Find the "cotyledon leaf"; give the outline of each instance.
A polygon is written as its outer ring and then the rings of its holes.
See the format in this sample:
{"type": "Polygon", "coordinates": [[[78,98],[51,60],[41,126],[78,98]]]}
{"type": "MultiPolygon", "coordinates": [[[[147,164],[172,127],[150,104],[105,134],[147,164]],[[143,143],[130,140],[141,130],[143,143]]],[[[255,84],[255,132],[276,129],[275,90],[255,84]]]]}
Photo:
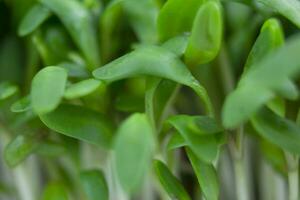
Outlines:
{"type": "Polygon", "coordinates": [[[114,145],[116,165],[116,173],[119,181],[121,185],[126,192],[131,193],[135,192],[141,184],[143,180],[143,177],[147,174],[150,167],[151,161],[154,151],[155,145],[155,141],[153,131],[149,121],[146,115],[139,113],[135,113],[128,117],[120,126],[117,132],[114,145]]]}
{"type": "Polygon", "coordinates": [[[219,183],[216,171],[212,164],[209,164],[205,163],[198,159],[190,149],[186,148],[186,151],[194,171],[196,175],[202,191],[204,195],[206,200],[218,200],[219,198],[219,183]]]}
{"type": "Polygon", "coordinates": [[[221,4],[217,1],[208,1],[201,6],[198,11],[194,21],[191,33],[185,54],[185,60],[188,66],[195,66],[209,62],[214,59],[217,55],[219,51],[221,44],[222,34],[223,28],[222,13],[221,4]]]}
{"type": "Polygon", "coordinates": [[[35,76],[32,81],[31,88],[31,102],[33,110],[38,114],[44,114],[50,112],[56,108],[60,102],[60,101],[63,96],[65,89],[67,78],[67,71],[60,67],[52,66],[48,66],[39,71],[35,76]]]}
{"type": "Polygon", "coordinates": [[[46,126],[55,131],[62,134],[97,145],[101,147],[109,148],[111,143],[112,135],[112,126],[108,120],[101,114],[95,111],[80,106],[65,104],[61,104],[58,108],[48,114],[40,115],[40,119],[46,126]]]}
{"type": "Polygon", "coordinates": [[[166,40],[171,38],[182,34],[191,30],[194,19],[199,8],[206,0],[168,0],[163,6],[159,13],[158,20],[157,19],[158,32],[160,41],[166,41],[166,40]]]}
{"type": "Polygon", "coordinates": [[[297,0],[257,0],[257,2],[259,2],[265,5],[269,8],[272,8],[274,11],[279,13],[288,19],[292,22],[298,27],[300,27],[300,2],[297,0]]]}
{"type": "Polygon", "coordinates": [[[154,76],[171,80],[178,83],[191,87],[203,101],[206,109],[209,114],[212,115],[212,106],[206,91],[193,76],[181,60],[177,57],[178,56],[165,48],[151,45],[146,45],[148,46],[143,46],[134,51],[123,56],[102,67],[95,70],[93,72],[94,77],[98,79],[103,81],[110,82],[116,81],[122,79],[145,75],[154,76]]]}
{"type": "MultiPolygon", "coordinates": [[[[267,55],[278,48],[284,45],[284,34],[281,25],[279,21],[273,18],[270,19],[266,20],[261,29],[260,33],[253,46],[248,56],[244,69],[242,76],[246,75],[248,70],[252,70],[256,68],[257,64],[261,60],[267,55]]],[[[268,106],[274,110],[281,112],[282,114],[285,112],[284,101],[281,97],[277,97],[268,102],[268,106]]],[[[294,88],[296,89],[293,93],[292,95],[297,93],[297,89],[291,84],[293,88],[289,89],[289,91],[294,88]]]]}
{"type": "Polygon", "coordinates": [[[158,160],[155,160],[154,163],[154,168],[159,179],[161,184],[169,195],[171,199],[185,200],[189,200],[191,199],[186,191],[178,179],[175,177],[164,163],[158,160]]]}
{"type": "Polygon", "coordinates": [[[40,25],[50,17],[51,13],[51,11],[47,8],[44,6],[40,4],[36,4],[36,5],[32,7],[26,15],[21,22],[21,23],[18,30],[18,34],[21,36],[25,36],[29,34],[39,27],[40,25]]]}
{"type": "Polygon", "coordinates": [[[248,56],[246,63],[244,67],[244,74],[251,66],[251,69],[257,67],[256,63],[263,59],[266,55],[284,44],[284,34],[282,30],[281,25],[279,21],[273,18],[266,20],[261,29],[260,33],[253,46],[248,56]]]}
{"type": "MultiPolygon", "coordinates": [[[[181,115],[177,115],[169,118],[167,121],[169,123],[174,127],[186,142],[187,146],[193,151],[198,158],[207,163],[213,162],[216,158],[218,153],[219,147],[222,143],[222,137],[223,129],[219,126],[216,123],[212,118],[204,116],[193,116],[181,115]]],[[[180,138],[177,138],[181,143],[180,138]]]]}
{"type": "Polygon", "coordinates": [[[31,107],[30,98],[29,96],[25,96],[14,103],[12,104],[11,109],[12,112],[16,112],[16,113],[20,112],[24,112],[30,109],[31,107]]]}
{"type": "MultiPolygon", "coordinates": [[[[159,129],[160,129],[165,114],[168,109],[168,107],[174,98],[179,88],[179,84],[175,82],[166,79],[154,77],[146,79],[146,91],[145,98],[146,112],[150,118],[153,125],[159,129]]],[[[187,35],[180,35],[182,36],[177,36],[166,41],[162,46],[164,48],[172,52],[178,56],[178,58],[182,56],[185,50],[187,43],[187,35]]]]}
{"type": "Polygon", "coordinates": [[[85,195],[87,198],[87,200],[107,200],[109,199],[108,188],[106,181],[102,172],[103,171],[97,170],[85,170],[80,173],[80,181],[84,191],[85,195]]]}
{"type": "Polygon", "coordinates": [[[238,84],[238,87],[226,98],[222,113],[223,125],[227,128],[233,128],[244,122],[248,119],[266,103],[278,94],[289,99],[295,99],[297,96],[295,87],[292,82],[291,79],[299,75],[300,69],[300,58],[298,54],[300,50],[300,35],[297,35],[287,41],[286,45],[272,52],[257,63],[254,70],[249,70],[246,75],[244,75],[238,84]]]}
{"type": "Polygon", "coordinates": [[[64,97],[67,99],[72,99],[81,97],[89,94],[94,91],[101,85],[101,81],[93,79],[88,79],[84,80],[74,84],[67,88],[64,94],[64,97]]]}
{"type": "Polygon", "coordinates": [[[267,140],[272,143],[284,149],[296,154],[300,155],[300,128],[297,124],[274,113],[267,108],[263,108],[256,114],[252,117],[251,122],[259,134],[267,140]]]}
{"type": "Polygon", "coordinates": [[[40,2],[52,11],[59,17],[70,33],[74,41],[82,52],[86,59],[88,63],[88,68],[91,70],[100,65],[100,56],[98,44],[96,35],[96,31],[93,25],[93,21],[91,15],[81,2],[74,0],[39,0],[40,2]]]}

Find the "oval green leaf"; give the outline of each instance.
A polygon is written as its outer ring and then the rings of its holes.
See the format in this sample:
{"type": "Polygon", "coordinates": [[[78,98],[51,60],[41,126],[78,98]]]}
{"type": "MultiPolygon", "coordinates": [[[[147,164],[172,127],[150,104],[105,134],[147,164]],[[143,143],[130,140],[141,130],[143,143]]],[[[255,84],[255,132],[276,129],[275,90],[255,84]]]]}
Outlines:
{"type": "Polygon", "coordinates": [[[44,22],[50,17],[51,13],[51,11],[47,8],[44,6],[40,4],[36,4],[38,5],[33,6],[22,20],[18,30],[18,34],[21,36],[25,36],[31,33],[35,30],[44,22]]]}
{"type": "Polygon", "coordinates": [[[150,167],[152,157],[154,152],[155,144],[153,132],[150,123],[147,118],[145,114],[136,113],[132,115],[123,122],[119,128],[115,139],[115,143],[114,147],[115,151],[116,169],[117,175],[121,185],[126,192],[131,193],[135,192],[138,188],[142,182],[145,175],[147,174],[150,167]]]}
{"type": "Polygon", "coordinates": [[[94,144],[99,146],[108,148],[110,146],[112,135],[112,127],[110,123],[104,116],[97,112],[80,106],[71,105],[65,104],[61,104],[57,109],[50,113],[42,115],[40,115],[40,118],[45,125],[49,128],[59,133],[81,140],[94,144]]]}
{"type": "Polygon", "coordinates": [[[45,68],[44,68],[37,73],[33,79],[31,87],[31,101],[33,110],[38,114],[44,114],[53,111],[59,104],[63,96],[65,89],[67,78],[67,71],[62,68],[54,66],[50,66],[45,68]]]}
{"type": "Polygon", "coordinates": [[[188,66],[196,66],[200,64],[208,63],[216,57],[220,49],[222,37],[223,26],[221,6],[219,2],[215,1],[209,1],[200,7],[195,18],[185,54],[185,60],[188,66]]]}
{"type": "Polygon", "coordinates": [[[269,53],[273,51],[284,44],[284,34],[280,23],[278,20],[271,18],[264,23],[261,29],[260,33],[253,46],[248,56],[246,63],[244,67],[244,73],[247,72],[248,68],[253,68],[257,67],[256,63],[257,63],[261,60],[269,53]]]}
{"type": "Polygon", "coordinates": [[[31,107],[30,98],[29,96],[25,96],[14,103],[12,104],[11,108],[10,108],[12,112],[16,112],[16,113],[20,112],[24,112],[29,110],[31,107]]]}

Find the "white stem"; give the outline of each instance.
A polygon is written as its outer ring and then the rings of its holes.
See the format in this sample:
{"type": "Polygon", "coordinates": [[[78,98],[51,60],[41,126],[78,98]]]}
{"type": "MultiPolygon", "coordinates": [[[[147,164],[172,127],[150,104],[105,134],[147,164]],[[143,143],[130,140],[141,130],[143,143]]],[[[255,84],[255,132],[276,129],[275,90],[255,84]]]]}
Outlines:
{"type": "Polygon", "coordinates": [[[234,161],[235,179],[236,183],[236,187],[237,199],[240,200],[249,200],[248,184],[246,175],[245,171],[245,167],[242,159],[235,159],[234,161]]]}
{"type": "Polygon", "coordinates": [[[299,190],[298,192],[299,182],[299,176],[298,169],[295,169],[295,170],[288,172],[288,176],[289,192],[289,200],[298,200],[298,194],[299,190]]]}
{"type": "Polygon", "coordinates": [[[299,196],[299,157],[292,154],[288,152],[285,152],[285,157],[287,162],[288,170],[288,179],[289,195],[289,200],[298,200],[299,196]]]}

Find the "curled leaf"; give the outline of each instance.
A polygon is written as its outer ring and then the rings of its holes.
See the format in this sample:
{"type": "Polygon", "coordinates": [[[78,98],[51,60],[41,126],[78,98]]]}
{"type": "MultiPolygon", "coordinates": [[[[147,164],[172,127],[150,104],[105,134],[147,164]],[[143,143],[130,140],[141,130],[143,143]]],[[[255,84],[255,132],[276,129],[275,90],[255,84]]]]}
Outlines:
{"type": "Polygon", "coordinates": [[[219,51],[221,44],[223,25],[221,7],[220,3],[216,1],[209,1],[203,4],[199,9],[195,18],[186,51],[185,52],[185,60],[189,66],[194,66],[205,63],[209,62],[214,59],[217,55],[219,51]]]}

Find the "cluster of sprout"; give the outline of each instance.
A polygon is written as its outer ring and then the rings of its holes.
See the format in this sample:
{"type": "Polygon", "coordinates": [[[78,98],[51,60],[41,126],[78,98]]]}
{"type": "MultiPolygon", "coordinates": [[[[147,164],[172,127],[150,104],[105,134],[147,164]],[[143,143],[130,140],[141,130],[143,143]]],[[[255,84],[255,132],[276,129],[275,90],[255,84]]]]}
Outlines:
{"type": "Polygon", "coordinates": [[[0,0],[0,154],[0,199],[42,200],[142,200],[169,199],[188,200],[195,199],[216,200],[220,199],[241,200],[261,199],[266,200],[299,200],[300,106],[297,77],[300,73],[300,1],[295,0],[0,0]]]}

